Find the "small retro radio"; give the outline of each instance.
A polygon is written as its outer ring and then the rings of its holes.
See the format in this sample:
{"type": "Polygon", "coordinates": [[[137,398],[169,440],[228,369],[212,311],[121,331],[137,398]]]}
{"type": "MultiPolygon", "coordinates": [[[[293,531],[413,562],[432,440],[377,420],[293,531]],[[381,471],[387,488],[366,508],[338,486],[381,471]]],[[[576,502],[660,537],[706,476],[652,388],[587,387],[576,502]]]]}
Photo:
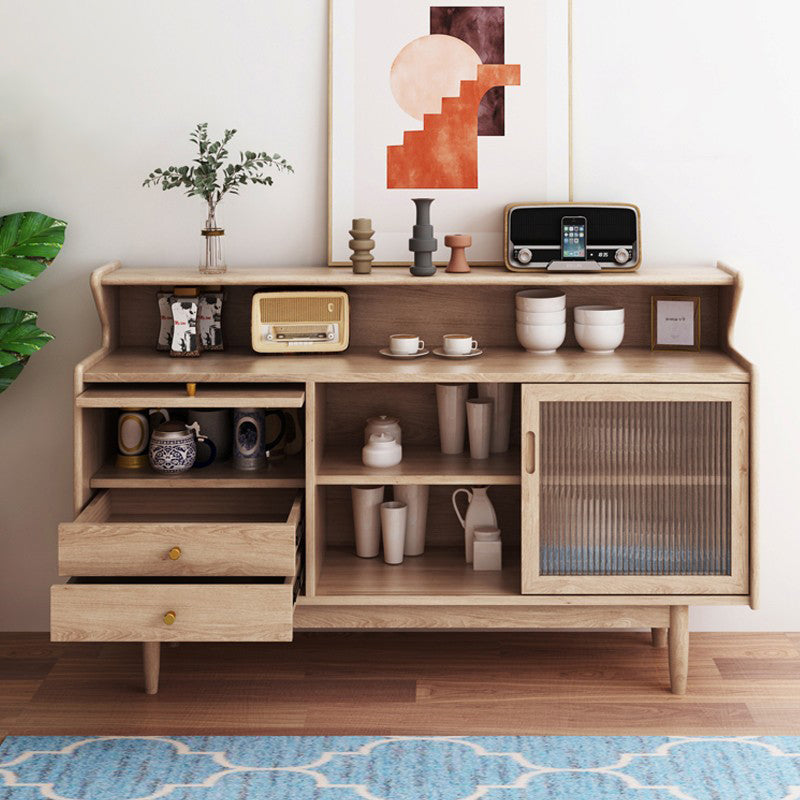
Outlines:
{"type": "Polygon", "coordinates": [[[640,210],[633,204],[579,204],[516,203],[505,207],[505,266],[512,271],[580,272],[587,271],[628,271],[637,269],[641,262],[640,210]]]}
{"type": "Polygon", "coordinates": [[[258,353],[338,352],[347,349],[349,342],[349,302],[347,294],[341,291],[286,291],[282,292],[255,292],[252,299],[251,330],[252,349],[258,353]]]}

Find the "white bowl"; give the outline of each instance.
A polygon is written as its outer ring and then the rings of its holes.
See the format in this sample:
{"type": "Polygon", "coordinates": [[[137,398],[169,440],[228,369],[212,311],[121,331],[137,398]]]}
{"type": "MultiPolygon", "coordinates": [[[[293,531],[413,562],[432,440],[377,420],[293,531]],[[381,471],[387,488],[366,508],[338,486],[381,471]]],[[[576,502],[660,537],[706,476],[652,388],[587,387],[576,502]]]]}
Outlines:
{"type": "Polygon", "coordinates": [[[609,325],[588,325],[575,322],[574,327],[575,337],[580,345],[585,351],[596,354],[610,354],[623,342],[625,324],[609,325]]]}
{"type": "Polygon", "coordinates": [[[547,325],[560,324],[566,322],[566,309],[548,312],[528,312],[516,309],[516,322],[531,325],[547,325]]]}
{"type": "Polygon", "coordinates": [[[566,333],[566,323],[550,325],[529,325],[517,323],[516,328],[517,338],[522,347],[529,352],[539,354],[550,354],[563,344],[566,333]]]}
{"type": "Polygon", "coordinates": [[[574,307],[574,320],[576,323],[596,325],[613,325],[624,324],[624,308],[615,306],[601,305],[584,305],[574,307]]]}
{"type": "Polygon", "coordinates": [[[515,303],[517,309],[528,312],[542,312],[557,311],[566,308],[566,296],[563,291],[556,289],[546,289],[538,288],[534,289],[524,290],[516,293],[515,303]]]}

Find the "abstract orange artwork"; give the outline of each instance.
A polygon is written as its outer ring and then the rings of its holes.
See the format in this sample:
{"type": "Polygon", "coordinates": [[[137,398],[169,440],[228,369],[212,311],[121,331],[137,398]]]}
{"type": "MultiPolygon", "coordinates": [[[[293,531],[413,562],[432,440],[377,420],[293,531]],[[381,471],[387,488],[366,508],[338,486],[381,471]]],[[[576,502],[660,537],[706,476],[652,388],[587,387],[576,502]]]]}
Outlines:
{"type": "Polygon", "coordinates": [[[481,103],[487,92],[496,87],[521,85],[520,65],[484,64],[475,50],[462,39],[442,34],[433,34],[415,39],[402,49],[392,64],[390,78],[392,93],[399,106],[412,117],[423,122],[423,130],[406,130],[403,134],[403,144],[387,146],[387,189],[427,188],[432,189],[478,189],[478,120],[481,103]]]}

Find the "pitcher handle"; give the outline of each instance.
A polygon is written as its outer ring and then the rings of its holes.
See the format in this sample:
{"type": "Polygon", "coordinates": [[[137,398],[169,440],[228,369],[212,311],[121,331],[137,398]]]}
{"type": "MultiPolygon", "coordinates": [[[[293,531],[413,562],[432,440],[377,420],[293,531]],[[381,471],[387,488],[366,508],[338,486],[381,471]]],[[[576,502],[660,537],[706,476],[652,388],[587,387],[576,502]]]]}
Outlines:
{"type": "Polygon", "coordinates": [[[466,493],[468,500],[468,506],[472,501],[472,492],[468,489],[462,487],[455,490],[452,495],[452,503],[456,514],[463,529],[467,528],[466,527],[465,519],[461,513],[456,502],[456,498],[459,493],[462,492],[466,493]]]}

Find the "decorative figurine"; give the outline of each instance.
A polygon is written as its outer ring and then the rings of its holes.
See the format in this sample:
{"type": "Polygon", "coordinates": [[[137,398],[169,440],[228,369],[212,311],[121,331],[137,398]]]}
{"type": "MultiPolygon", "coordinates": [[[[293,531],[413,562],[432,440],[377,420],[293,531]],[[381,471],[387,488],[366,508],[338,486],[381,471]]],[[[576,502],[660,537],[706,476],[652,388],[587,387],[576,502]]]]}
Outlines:
{"type": "Polygon", "coordinates": [[[171,299],[171,306],[173,322],[173,331],[170,350],[170,355],[176,357],[196,357],[200,355],[200,343],[197,333],[198,302],[197,289],[181,288],[176,288],[171,299]]]}
{"type": "Polygon", "coordinates": [[[411,274],[417,276],[432,276],[436,274],[436,269],[432,261],[432,253],[437,250],[438,243],[433,235],[434,229],[430,222],[430,206],[435,198],[411,198],[416,206],[417,217],[412,232],[413,236],[409,241],[409,248],[414,254],[414,264],[410,269],[411,274]]]}
{"type": "Polygon", "coordinates": [[[173,320],[171,306],[172,292],[161,291],[157,293],[157,301],[159,310],[160,322],[159,333],[157,343],[157,350],[162,351],[169,351],[173,332],[173,320]]]}
{"type": "Polygon", "coordinates": [[[375,232],[372,228],[371,218],[359,218],[352,221],[352,228],[349,232],[353,238],[349,241],[349,246],[353,253],[350,258],[353,264],[353,273],[360,274],[371,274],[371,264],[374,258],[371,252],[375,245],[375,241],[371,238],[375,232]]]}
{"type": "Polygon", "coordinates": [[[449,273],[462,273],[471,271],[465,255],[465,249],[471,247],[472,243],[472,236],[465,234],[451,234],[445,236],[444,242],[447,247],[451,248],[451,256],[447,267],[445,271],[449,273]]]}
{"type": "Polygon", "coordinates": [[[213,290],[205,292],[199,297],[198,314],[198,333],[203,350],[219,351],[224,349],[222,331],[222,314],[223,292],[215,287],[213,290]]]}

